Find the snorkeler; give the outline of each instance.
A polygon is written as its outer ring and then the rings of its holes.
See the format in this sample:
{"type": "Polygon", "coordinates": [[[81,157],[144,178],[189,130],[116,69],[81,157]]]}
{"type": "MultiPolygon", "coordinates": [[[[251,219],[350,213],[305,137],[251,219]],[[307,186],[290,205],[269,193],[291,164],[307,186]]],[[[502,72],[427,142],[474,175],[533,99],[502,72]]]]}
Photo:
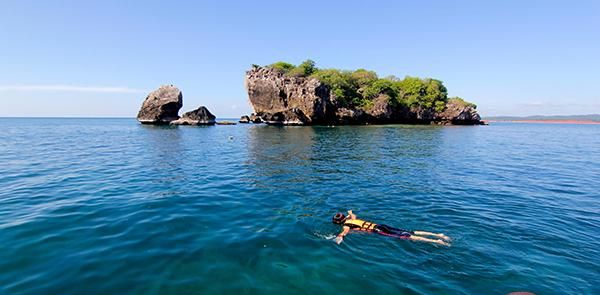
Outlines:
{"type": "Polygon", "coordinates": [[[343,225],[343,231],[335,237],[335,241],[338,245],[342,242],[344,237],[352,230],[371,232],[377,233],[382,235],[417,241],[434,243],[442,245],[449,246],[450,238],[442,234],[440,234],[422,231],[412,231],[395,228],[382,224],[378,224],[358,219],[354,213],[349,209],[347,217],[342,213],[336,213],[332,221],[336,224],[343,225]],[[440,239],[432,239],[424,237],[423,236],[436,237],[440,239]]]}

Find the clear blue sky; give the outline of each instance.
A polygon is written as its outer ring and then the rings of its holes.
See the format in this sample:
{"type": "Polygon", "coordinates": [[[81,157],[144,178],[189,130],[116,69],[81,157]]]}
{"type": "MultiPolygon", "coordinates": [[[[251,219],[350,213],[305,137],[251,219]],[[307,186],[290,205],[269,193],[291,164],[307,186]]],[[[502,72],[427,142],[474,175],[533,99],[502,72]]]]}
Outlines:
{"type": "Polygon", "coordinates": [[[235,117],[251,112],[243,82],[244,72],[253,64],[268,64],[281,60],[298,63],[307,58],[315,60],[318,66],[348,69],[365,68],[377,71],[381,75],[433,77],[444,81],[452,96],[460,96],[478,104],[481,115],[581,114],[600,113],[600,92],[596,89],[600,80],[600,1],[446,1],[162,1],[53,1],[5,0],[0,5],[0,116],[135,116],[147,92],[163,84],[174,84],[184,91],[184,112],[204,104],[219,117],[235,117]]]}

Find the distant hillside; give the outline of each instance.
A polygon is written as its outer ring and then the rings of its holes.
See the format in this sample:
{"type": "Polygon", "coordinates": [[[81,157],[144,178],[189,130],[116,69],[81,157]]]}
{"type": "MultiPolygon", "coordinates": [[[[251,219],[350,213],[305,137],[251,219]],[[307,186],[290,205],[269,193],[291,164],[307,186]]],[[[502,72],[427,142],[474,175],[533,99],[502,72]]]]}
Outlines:
{"type": "Polygon", "coordinates": [[[531,120],[540,121],[549,120],[547,121],[556,120],[562,120],[585,121],[591,121],[600,122],[600,114],[591,114],[587,115],[565,115],[543,116],[538,115],[534,116],[526,116],[522,117],[514,116],[498,116],[486,117],[482,120],[499,121],[524,121],[531,120]]]}

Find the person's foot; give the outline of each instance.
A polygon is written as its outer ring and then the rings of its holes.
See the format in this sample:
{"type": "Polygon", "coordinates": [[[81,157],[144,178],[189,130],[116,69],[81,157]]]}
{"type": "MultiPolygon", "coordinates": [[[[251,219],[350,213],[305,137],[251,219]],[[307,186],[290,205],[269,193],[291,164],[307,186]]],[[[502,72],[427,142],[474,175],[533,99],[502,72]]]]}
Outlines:
{"type": "Polygon", "coordinates": [[[441,238],[445,241],[451,241],[451,238],[443,234],[440,234],[437,236],[441,238]]]}
{"type": "Polygon", "coordinates": [[[436,239],[436,243],[443,246],[448,246],[449,248],[450,244],[443,240],[442,239],[438,239],[437,241],[436,239]]]}

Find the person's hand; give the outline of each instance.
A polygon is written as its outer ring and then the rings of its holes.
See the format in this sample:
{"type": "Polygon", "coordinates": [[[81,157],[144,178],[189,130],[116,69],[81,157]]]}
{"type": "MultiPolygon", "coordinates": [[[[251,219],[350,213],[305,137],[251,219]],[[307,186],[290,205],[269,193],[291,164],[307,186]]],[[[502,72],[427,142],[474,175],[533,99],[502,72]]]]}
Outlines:
{"type": "Polygon", "coordinates": [[[343,239],[343,237],[339,236],[337,236],[334,240],[338,245],[342,243],[343,239]]]}
{"type": "Polygon", "coordinates": [[[350,214],[353,214],[353,211],[351,210],[346,211],[350,214]]]}

